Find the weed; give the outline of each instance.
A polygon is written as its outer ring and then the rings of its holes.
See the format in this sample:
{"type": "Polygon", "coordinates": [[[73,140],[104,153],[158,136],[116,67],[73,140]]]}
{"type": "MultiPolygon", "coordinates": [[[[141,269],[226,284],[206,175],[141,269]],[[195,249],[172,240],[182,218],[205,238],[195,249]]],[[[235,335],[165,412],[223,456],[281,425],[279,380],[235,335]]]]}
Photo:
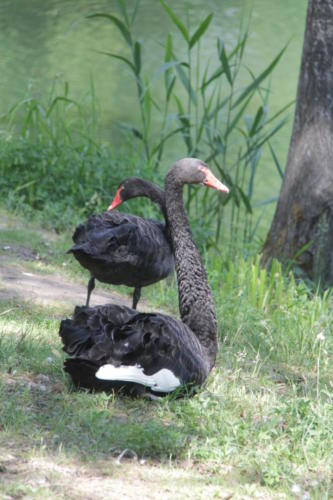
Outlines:
{"type": "Polygon", "coordinates": [[[151,165],[154,171],[160,171],[166,145],[171,141],[175,141],[183,152],[182,156],[197,156],[204,159],[218,170],[219,174],[231,189],[228,198],[216,197],[189,187],[186,194],[186,206],[198,226],[205,227],[213,216],[216,221],[212,238],[206,238],[206,247],[218,245],[225,236],[222,226],[230,227],[230,256],[240,242],[244,247],[253,240],[257,226],[252,224],[252,198],[257,171],[263,148],[267,147],[273,159],[273,163],[282,176],[280,164],[270,140],[286,123],[285,113],[290,103],[273,116],[268,115],[269,84],[265,91],[262,86],[268,79],[284,53],[284,47],[261,74],[257,76],[243,63],[250,26],[240,32],[236,45],[228,50],[222,37],[217,38],[217,56],[215,61],[206,61],[201,53],[201,43],[204,44],[204,36],[215,19],[211,12],[200,24],[191,30],[189,13],[186,25],[164,0],[159,1],[182,39],[176,45],[174,34],[166,34],[164,61],[154,75],[145,75],[144,70],[145,59],[144,42],[134,37],[134,25],[139,5],[137,1],[131,16],[125,1],[118,0],[120,17],[112,13],[94,13],[87,18],[110,22],[118,29],[125,42],[125,52],[98,51],[104,56],[122,61],[129,71],[136,88],[141,120],[140,129],[128,124],[128,129],[141,146],[147,163],[151,165]],[[242,88],[239,81],[240,72],[244,81],[245,71],[249,76],[249,83],[242,88]],[[230,203],[232,208],[226,212],[224,207],[230,203]],[[182,138],[183,145],[176,138],[182,138]]]}

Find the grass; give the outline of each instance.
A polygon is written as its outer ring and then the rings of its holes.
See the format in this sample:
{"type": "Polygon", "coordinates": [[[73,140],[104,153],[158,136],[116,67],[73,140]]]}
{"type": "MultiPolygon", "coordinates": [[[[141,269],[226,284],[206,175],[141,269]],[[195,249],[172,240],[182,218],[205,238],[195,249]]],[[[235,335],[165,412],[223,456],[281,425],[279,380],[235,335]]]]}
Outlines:
{"type": "Polygon", "coordinates": [[[64,229],[74,222],[94,212],[101,212],[109,203],[111,194],[125,175],[139,175],[162,184],[167,166],[180,157],[191,156],[200,157],[211,165],[230,188],[229,196],[221,197],[189,187],[185,191],[186,208],[195,224],[202,247],[218,247],[228,234],[228,255],[234,255],[236,245],[243,251],[255,243],[255,237],[263,237],[266,231],[260,223],[267,213],[262,206],[274,202],[274,195],[262,192],[261,200],[256,209],[252,206],[256,175],[262,155],[269,158],[271,174],[276,168],[282,177],[281,166],[271,141],[284,125],[290,102],[273,115],[268,110],[270,91],[269,77],[286,49],[281,47],[279,53],[259,75],[250,70],[244,62],[249,33],[249,26],[239,30],[234,46],[229,48],[220,36],[216,38],[217,50],[210,62],[201,48],[214,17],[211,13],[197,26],[191,26],[189,9],[187,20],[178,18],[165,1],[161,1],[161,15],[168,15],[174,26],[183,36],[179,45],[173,33],[164,33],[161,40],[165,39],[161,66],[154,75],[147,74],[145,67],[151,55],[145,51],[145,45],[136,35],[134,23],[139,6],[137,1],[133,13],[123,0],[119,0],[117,17],[112,13],[91,13],[90,22],[112,23],[126,43],[119,53],[101,51],[100,57],[109,56],[111,62],[121,60],[129,71],[137,91],[137,103],[141,124],[118,124],[119,130],[123,130],[124,138],[121,145],[102,142],[99,126],[99,112],[103,106],[96,95],[94,81],[90,78],[89,91],[78,100],[73,99],[69,83],[56,77],[48,94],[41,95],[36,85],[30,85],[27,95],[0,117],[0,194],[10,210],[24,211],[49,228],[64,229]]]}
{"type": "MultiPolygon", "coordinates": [[[[62,369],[63,354],[57,333],[60,319],[68,313],[57,308],[37,306],[32,303],[5,300],[0,305],[0,429],[0,475],[6,479],[0,490],[9,496],[52,497],[78,495],[79,486],[71,483],[72,473],[88,484],[95,478],[120,492],[126,479],[134,480],[133,492],[147,497],[163,493],[165,498],[233,497],[288,498],[331,498],[333,490],[333,443],[332,298],[329,293],[320,296],[292,278],[286,279],[277,263],[271,273],[261,270],[258,262],[239,260],[224,266],[210,263],[209,279],[212,284],[219,322],[220,346],[217,364],[205,387],[194,397],[175,401],[171,396],[159,402],[154,402],[73,391],[62,369]],[[16,476],[10,473],[12,467],[8,451],[30,471],[31,480],[18,472],[16,476]],[[121,451],[129,449],[129,457],[121,459],[122,466],[117,465],[121,451]],[[45,483],[39,481],[42,470],[45,483]]],[[[35,253],[40,253],[44,263],[43,272],[59,272],[81,280],[86,276],[64,252],[70,236],[53,237],[26,222],[11,217],[13,230],[1,230],[2,247],[9,244],[15,249],[28,242],[35,253]]],[[[167,310],[175,311],[177,302],[175,284],[160,283],[144,290],[144,296],[154,308],[162,305],[167,310]]],[[[97,481],[90,494],[99,498],[97,481]]],[[[38,261],[31,261],[29,267],[37,270],[38,261]]]]}
{"type": "MultiPolygon", "coordinates": [[[[0,496],[39,498],[121,498],[125,497],[160,498],[331,498],[333,491],[333,442],[332,295],[328,292],[321,296],[309,285],[284,274],[276,262],[269,273],[261,268],[258,258],[243,258],[244,251],[254,255],[266,230],[261,222],[258,229],[246,205],[260,156],[255,154],[243,164],[252,176],[236,168],[234,183],[246,192],[234,189],[235,209],[215,206],[216,198],[212,198],[211,210],[204,216],[201,206],[209,205],[204,194],[200,198],[191,190],[191,213],[195,238],[203,254],[214,296],[219,324],[220,346],[217,363],[205,387],[195,397],[176,400],[171,396],[156,402],[74,391],[62,370],[64,356],[58,336],[59,321],[72,312],[69,306],[38,306],[32,302],[9,298],[0,283],[0,496]],[[216,245],[214,235],[218,231],[224,246],[216,245]],[[254,248],[240,246],[241,241],[251,241],[254,248]]],[[[8,212],[0,212],[0,257],[9,265],[25,258],[24,268],[35,273],[61,274],[66,278],[86,284],[87,275],[66,251],[71,246],[70,229],[89,214],[102,211],[108,206],[119,182],[128,174],[152,178],[152,163],[144,160],[133,145],[117,151],[98,140],[98,103],[91,81],[90,102],[78,103],[71,100],[68,84],[47,98],[38,100],[32,96],[18,104],[1,119],[0,164],[0,194],[3,206],[8,212]]],[[[246,107],[229,122],[231,144],[238,145],[233,134],[236,130],[246,138],[247,151],[256,146],[261,153],[261,126],[266,122],[265,97],[261,97],[258,109],[246,107]]],[[[142,290],[146,306],[176,313],[178,308],[175,277],[142,290]]],[[[188,111],[178,108],[176,120],[181,121],[185,144],[196,131],[187,119],[196,108],[188,100],[188,111]]],[[[222,74],[230,73],[231,57],[220,38],[218,48],[222,74]]],[[[129,210],[147,216],[154,215],[154,208],[145,202],[132,201],[129,210]]],[[[180,80],[179,66],[164,66],[167,87],[180,80]]],[[[243,99],[260,87],[263,77],[259,75],[242,91],[243,99]]],[[[145,92],[144,112],[151,114],[151,94],[145,92]]],[[[160,161],[164,147],[163,136],[156,135],[161,147],[155,151],[160,161]]],[[[138,60],[140,45],[134,43],[134,55],[138,60]]],[[[221,136],[210,135],[215,148],[221,136]]],[[[159,170],[152,179],[162,184],[159,170]]],[[[166,53],[166,63],[175,56],[166,53]]],[[[121,286],[121,292],[132,293],[121,286]]]]}
{"type": "Polygon", "coordinates": [[[0,170],[1,174],[0,191],[3,201],[7,208],[18,213],[23,213],[49,229],[63,230],[90,214],[103,211],[110,203],[112,197],[121,180],[126,176],[131,176],[135,175],[149,178],[149,173],[136,154],[129,149],[127,156],[121,149],[116,153],[109,147],[103,146],[87,148],[84,144],[49,145],[44,142],[40,144],[31,142],[30,138],[21,138],[16,137],[0,142],[0,170]]]}

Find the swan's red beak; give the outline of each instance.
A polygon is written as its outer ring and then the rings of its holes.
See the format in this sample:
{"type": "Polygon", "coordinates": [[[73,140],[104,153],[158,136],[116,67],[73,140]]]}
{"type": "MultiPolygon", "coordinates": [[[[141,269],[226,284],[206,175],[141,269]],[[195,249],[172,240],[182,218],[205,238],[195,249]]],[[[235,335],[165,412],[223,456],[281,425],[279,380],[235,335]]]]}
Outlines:
{"type": "Polygon", "coordinates": [[[123,188],[124,187],[119,187],[117,191],[113,201],[112,200],[112,204],[108,207],[107,211],[111,211],[118,206],[122,204],[123,201],[121,196],[121,192],[123,188]]]}
{"type": "Polygon", "coordinates": [[[205,179],[203,180],[203,184],[209,187],[225,193],[229,193],[229,188],[226,186],[214,176],[212,172],[206,167],[202,166],[200,169],[205,175],[205,179]]]}

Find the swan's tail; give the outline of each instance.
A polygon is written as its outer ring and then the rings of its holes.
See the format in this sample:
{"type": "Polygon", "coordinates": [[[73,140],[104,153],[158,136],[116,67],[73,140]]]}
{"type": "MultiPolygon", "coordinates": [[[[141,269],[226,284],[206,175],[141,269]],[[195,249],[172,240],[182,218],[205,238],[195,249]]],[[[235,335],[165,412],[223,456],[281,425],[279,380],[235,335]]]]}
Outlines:
{"type": "Polygon", "coordinates": [[[72,320],[67,319],[62,321],[61,321],[59,333],[63,343],[63,349],[67,354],[79,356],[88,350],[91,346],[91,335],[88,329],[74,323],[72,320]]]}
{"type": "Polygon", "coordinates": [[[75,244],[65,253],[70,254],[68,253],[73,253],[76,258],[80,256],[81,255],[83,256],[88,255],[88,256],[92,254],[91,248],[89,244],[87,243],[77,243],[79,244],[75,244]]]}
{"type": "Polygon", "coordinates": [[[82,224],[81,224],[76,227],[76,228],[72,237],[74,244],[67,252],[68,253],[72,253],[76,255],[80,253],[86,254],[90,254],[89,248],[89,244],[87,238],[87,232],[86,225],[82,224]]]}
{"type": "Polygon", "coordinates": [[[89,361],[81,359],[75,358],[67,358],[64,363],[64,368],[65,372],[69,373],[72,379],[73,383],[75,387],[80,387],[90,389],[94,389],[99,390],[96,386],[96,382],[99,383],[98,379],[96,379],[95,375],[98,368],[95,364],[89,361]]]}
{"type": "MultiPolygon", "coordinates": [[[[83,243],[86,241],[86,225],[84,224],[79,224],[75,229],[73,236],[72,234],[72,239],[74,243],[78,244],[83,243]]],[[[89,223],[89,218],[88,221],[89,223]]]]}

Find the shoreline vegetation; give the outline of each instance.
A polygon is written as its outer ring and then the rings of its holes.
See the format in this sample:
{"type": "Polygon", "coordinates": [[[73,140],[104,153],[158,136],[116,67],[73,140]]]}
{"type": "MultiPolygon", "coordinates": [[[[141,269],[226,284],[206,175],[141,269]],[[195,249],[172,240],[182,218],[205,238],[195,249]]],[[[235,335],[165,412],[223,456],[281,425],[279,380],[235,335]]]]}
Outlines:
{"type": "MultiPolygon", "coordinates": [[[[215,302],[219,326],[219,350],[217,364],[205,387],[197,396],[176,401],[171,396],[158,403],[74,391],[62,370],[63,354],[58,336],[59,308],[6,298],[6,290],[1,286],[0,321],[0,427],[1,431],[0,478],[0,491],[8,495],[55,496],[64,494],[59,471],[46,473],[47,483],[29,483],[25,474],[13,476],[6,447],[18,462],[21,453],[25,465],[52,458],[57,467],[77,467],[82,476],[84,469],[111,482],[116,475],[114,461],[124,450],[124,481],[133,468],[150,482],[150,472],[158,470],[156,490],[166,492],[168,475],[176,471],[187,473],[188,489],[180,488],[190,493],[196,473],[202,474],[196,488],[197,495],[240,498],[332,498],[333,486],[333,340],[332,291],[322,292],[299,278],[295,261],[284,271],[276,260],[269,271],[261,268],[259,255],[264,229],[265,208],[272,200],[263,200],[260,213],[254,208],[252,196],[264,147],[271,153],[271,168],[283,171],[270,138],[282,128],[289,104],[275,117],[268,115],[269,79],[283,52],[283,48],[260,76],[249,73],[249,84],[239,88],[236,77],[245,63],[247,30],[240,34],[239,43],[228,53],[222,39],[217,39],[217,58],[211,68],[198,70],[201,38],[214,20],[209,14],[201,25],[188,29],[163,1],[161,6],[183,36],[188,60],[177,56],[171,36],[166,34],[165,57],[158,76],[144,74],[144,48],[131,32],[135,11],[128,12],[124,1],[119,0],[119,13],[102,14],[88,22],[109,22],[127,40],[128,54],[95,55],[112,59],[122,57],[135,79],[142,128],[128,126],[123,145],[103,144],[98,138],[98,100],[91,80],[89,95],[79,103],[70,98],[69,84],[56,84],[49,96],[37,99],[32,93],[1,118],[0,135],[0,220],[9,221],[0,226],[0,256],[6,255],[6,248],[28,248],[39,256],[26,265],[27,272],[58,273],[85,283],[87,275],[66,252],[74,226],[91,214],[104,211],[121,180],[130,175],[145,177],[163,186],[169,140],[179,148],[179,157],[194,154],[205,159],[232,190],[227,201],[189,189],[185,199],[193,233],[204,261],[215,302]],[[162,84],[165,97],[156,109],[155,87],[162,84]],[[160,127],[156,133],[154,113],[160,114],[160,127]],[[144,472],[140,473],[140,461],[144,461],[144,472]]],[[[152,308],[162,308],[174,314],[179,314],[175,278],[143,289],[143,299],[152,308]]],[[[123,209],[147,217],[159,217],[152,203],[133,200],[123,209]]],[[[13,250],[11,260],[20,259],[13,250]]]]}
{"type": "MultiPolygon", "coordinates": [[[[23,446],[25,463],[51,456],[57,465],[79,463],[81,467],[97,467],[112,456],[114,461],[126,449],[130,450],[124,460],[125,464],[142,460],[166,473],[169,467],[193,473],[206,470],[201,488],[222,487],[239,496],[260,491],[264,498],[290,498],[294,489],[314,498],[330,498],[332,490],[332,452],[333,448],[332,415],[332,300],[329,293],[311,295],[304,284],[282,274],[278,262],[269,274],[261,269],[258,262],[239,259],[220,272],[208,265],[208,278],[213,290],[219,324],[219,352],[216,366],[203,389],[193,398],[174,400],[171,396],[157,403],[83,392],[74,392],[62,369],[64,355],[58,335],[59,320],[64,314],[57,306],[38,306],[33,303],[4,298],[4,288],[0,308],[1,348],[1,367],[0,386],[2,443],[11,443],[11,454],[20,453],[23,446]]],[[[32,248],[38,257],[26,264],[26,272],[48,274],[51,280],[54,271],[80,283],[85,291],[86,273],[64,252],[70,245],[70,233],[48,233],[25,219],[9,216],[11,222],[1,229],[1,256],[9,256],[4,247],[12,248],[6,266],[18,260],[23,248],[32,248]]],[[[163,282],[143,289],[143,304],[148,302],[151,309],[164,308],[170,313],[177,314],[176,284],[163,282]]],[[[44,491],[40,486],[31,487],[18,478],[19,490],[36,495],[44,491]]],[[[10,494],[17,490],[10,481],[3,491],[10,494]]],[[[72,314],[69,306],[65,314],[72,314]]]]}
{"type": "Polygon", "coordinates": [[[274,137],[284,128],[293,102],[286,103],[272,115],[270,111],[270,81],[287,47],[280,48],[274,58],[261,73],[256,76],[246,64],[246,53],[250,23],[239,29],[238,40],[229,49],[221,36],[216,37],[216,54],[208,62],[202,53],[205,35],[214,23],[214,15],[209,13],[198,27],[179,19],[166,3],[161,1],[161,14],[172,20],[173,32],[163,34],[164,56],[160,66],[153,75],[147,73],[149,55],[142,40],[136,37],[136,20],[139,4],[128,10],[125,1],[119,0],[117,13],[93,13],[84,20],[98,27],[101,23],[116,31],[125,43],[117,54],[102,47],[95,55],[109,64],[123,64],[124,79],[132,81],[138,117],[136,123],[117,123],[123,138],[122,144],[105,143],[100,139],[99,112],[103,104],[96,95],[93,76],[88,83],[90,89],[80,100],[72,99],[69,82],[55,78],[48,95],[41,96],[36,85],[30,85],[25,98],[13,105],[0,121],[1,143],[0,160],[3,179],[0,185],[0,194],[10,193],[7,205],[11,207],[19,205],[39,216],[50,227],[66,228],[77,212],[81,218],[107,206],[110,195],[125,175],[138,175],[163,185],[167,168],[181,157],[198,157],[205,161],[230,188],[229,196],[217,198],[192,186],[185,191],[185,202],[200,246],[219,252],[222,243],[230,256],[239,251],[256,253],[264,235],[267,209],[276,201],[276,197],[262,193],[259,201],[254,199],[255,185],[263,167],[268,174],[276,171],[282,180],[283,174],[278,152],[274,148],[274,137]],[[263,156],[270,169],[261,165],[263,156]],[[178,43],[174,31],[182,38],[178,43]]]}

